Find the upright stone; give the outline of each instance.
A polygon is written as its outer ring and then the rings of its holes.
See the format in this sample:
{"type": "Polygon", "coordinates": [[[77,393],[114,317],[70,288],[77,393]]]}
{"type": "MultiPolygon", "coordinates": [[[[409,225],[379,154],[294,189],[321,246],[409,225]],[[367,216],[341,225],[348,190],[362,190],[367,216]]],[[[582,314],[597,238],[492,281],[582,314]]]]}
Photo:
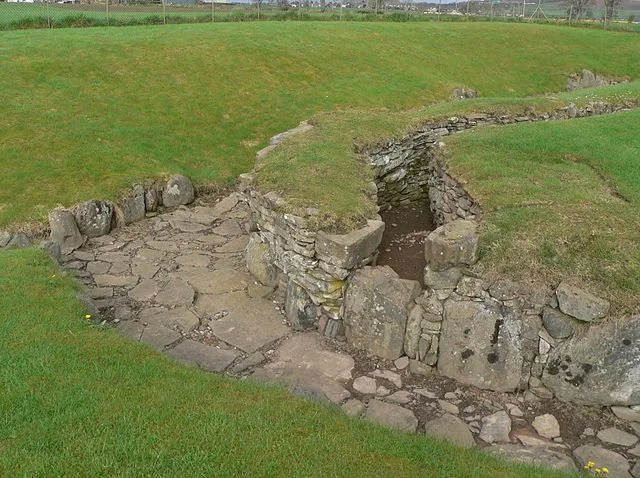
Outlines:
{"type": "Polygon", "coordinates": [[[175,206],[190,204],[195,199],[195,192],[192,182],[186,177],[181,175],[177,175],[169,179],[162,192],[162,202],[165,207],[177,207],[175,206]]]}
{"type": "Polygon", "coordinates": [[[556,294],[561,311],[579,320],[589,322],[595,319],[606,317],[610,307],[609,302],[584,291],[565,282],[563,282],[557,287],[556,294]]]}
{"type": "Polygon", "coordinates": [[[322,231],[318,232],[315,245],[317,258],[338,267],[345,269],[350,269],[359,265],[366,259],[373,255],[377,249],[381,241],[384,228],[384,222],[375,220],[369,220],[366,227],[351,232],[343,235],[336,235],[328,234],[322,231]]]}
{"type": "Polygon", "coordinates": [[[80,233],[73,215],[70,211],[62,209],[55,209],[49,213],[49,223],[51,232],[50,239],[59,244],[63,254],[67,254],[80,247],[84,242],[84,238],[80,233]]]}
{"type": "Polygon", "coordinates": [[[346,336],[349,343],[355,347],[364,349],[384,358],[394,360],[403,355],[403,345],[409,307],[420,292],[420,284],[416,281],[399,279],[397,274],[388,266],[381,267],[366,267],[357,271],[351,280],[345,296],[345,306],[344,317],[346,336]]]}
{"type": "Polygon", "coordinates": [[[251,233],[245,253],[247,267],[252,276],[259,282],[264,285],[269,287],[273,287],[277,285],[277,270],[273,263],[273,258],[268,244],[261,242],[260,237],[257,233],[251,233]]]}
{"type": "Polygon", "coordinates": [[[122,204],[122,208],[125,224],[130,224],[144,219],[146,210],[145,205],[145,193],[144,188],[140,185],[136,185],[131,194],[123,199],[122,204]]]}
{"type": "Polygon", "coordinates": [[[463,265],[473,265],[477,260],[477,251],[478,241],[477,226],[475,222],[464,220],[457,220],[439,227],[429,234],[425,242],[425,259],[430,268],[435,271],[442,271],[454,266],[463,265]]]}
{"type": "Polygon", "coordinates": [[[73,214],[79,231],[88,238],[92,238],[107,235],[110,231],[113,218],[114,208],[110,202],[102,201],[92,200],[78,204],[74,209],[73,214]]]}
{"type": "Polygon", "coordinates": [[[299,285],[292,280],[289,280],[285,294],[285,311],[288,319],[294,330],[305,330],[317,327],[318,319],[318,309],[311,299],[309,295],[304,288],[299,285]]]}

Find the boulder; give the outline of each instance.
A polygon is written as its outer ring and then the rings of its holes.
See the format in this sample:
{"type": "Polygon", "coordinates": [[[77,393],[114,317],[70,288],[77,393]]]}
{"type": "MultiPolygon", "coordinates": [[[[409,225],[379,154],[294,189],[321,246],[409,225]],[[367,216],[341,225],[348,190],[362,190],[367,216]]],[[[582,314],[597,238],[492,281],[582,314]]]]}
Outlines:
{"type": "Polygon", "coordinates": [[[475,444],[472,434],[466,424],[459,418],[450,414],[446,414],[441,417],[432,420],[425,423],[425,435],[435,438],[446,440],[464,448],[472,448],[475,444]]]}
{"type": "Polygon", "coordinates": [[[438,370],[441,374],[480,388],[506,392],[521,388],[529,381],[523,365],[532,361],[537,351],[539,320],[537,316],[524,315],[516,309],[501,306],[495,301],[478,302],[472,301],[459,301],[450,299],[445,302],[444,314],[439,344],[438,370]]]}
{"type": "Polygon", "coordinates": [[[261,242],[260,236],[256,233],[251,233],[245,252],[246,263],[250,273],[257,281],[266,286],[274,288],[277,284],[277,268],[274,266],[272,254],[268,244],[261,242]]]}
{"type": "Polygon", "coordinates": [[[167,181],[167,183],[162,191],[162,202],[165,207],[177,207],[175,206],[190,204],[195,199],[195,191],[192,182],[187,177],[180,175],[175,175],[167,181]]]}
{"type": "Polygon", "coordinates": [[[291,279],[288,282],[285,294],[285,311],[288,319],[294,330],[302,330],[313,329],[317,327],[319,314],[318,307],[314,304],[306,290],[291,279]]]}
{"type": "Polygon", "coordinates": [[[111,228],[114,210],[113,206],[110,202],[91,200],[79,204],[74,208],[73,213],[77,227],[81,234],[89,238],[99,237],[108,234],[111,228]]]}
{"type": "Polygon", "coordinates": [[[20,249],[25,248],[31,246],[31,242],[29,238],[23,233],[19,233],[14,235],[11,239],[6,246],[7,249],[20,249]]]}
{"type": "Polygon", "coordinates": [[[2,230],[0,230],[0,248],[2,248],[6,246],[10,241],[12,237],[10,233],[6,231],[2,230]]]}
{"type": "Polygon", "coordinates": [[[144,219],[146,210],[145,203],[145,193],[144,188],[140,185],[136,185],[130,195],[122,200],[122,208],[125,224],[130,224],[144,219]]]}
{"type": "Polygon", "coordinates": [[[609,302],[584,291],[565,282],[563,282],[557,287],[556,294],[561,311],[579,320],[589,322],[595,319],[606,317],[610,307],[609,302]]]}
{"type": "Polygon", "coordinates": [[[59,244],[63,254],[67,254],[80,247],[84,242],[84,238],[80,233],[73,215],[70,211],[62,209],[57,209],[50,212],[48,216],[51,233],[50,234],[50,239],[59,244]]]}
{"type": "Polygon", "coordinates": [[[375,399],[370,401],[365,416],[367,419],[400,431],[413,433],[417,430],[418,421],[413,412],[398,405],[390,404],[375,399]]]}
{"type": "Polygon", "coordinates": [[[420,284],[416,281],[402,279],[388,266],[381,267],[366,267],[357,271],[352,278],[345,294],[344,309],[344,322],[347,340],[351,345],[357,348],[365,349],[374,354],[387,359],[394,360],[403,355],[405,331],[409,309],[413,301],[420,293],[420,284]]]}
{"type": "Polygon", "coordinates": [[[345,269],[351,269],[359,265],[366,259],[373,255],[376,251],[381,241],[385,225],[383,221],[369,220],[366,227],[342,235],[328,234],[319,230],[316,239],[315,248],[317,258],[335,266],[345,269]]]}
{"type": "Polygon", "coordinates": [[[482,419],[482,428],[478,437],[487,443],[502,442],[510,442],[509,435],[511,431],[511,419],[506,411],[501,410],[491,415],[487,416],[482,419]]]}
{"type": "Polygon", "coordinates": [[[560,436],[560,428],[559,424],[557,420],[553,415],[549,414],[543,414],[535,417],[532,423],[533,427],[539,435],[545,438],[552,439],[560,436]]]}
{"type": "Polygon", "coordinates": [[[451,267],[459,265],[473,265],[477,260],[477,249],[478,243],[477,224],[471,221],[463,220],[456,220],[439,227],[429,234],[425,242],[425,256],[427,264],[435,271],[442,271],[451,267]]]}
{"type": "Polygon", "coordinates": [[[542,382],[561,400],[596,406],[607,406],[614,405],[627,406],[640,404],[640,314],[624,321],[610,322],[597,327],[591,327],[587,335],[572,338],[553,349],[549,357],[549,361],[542,376],[542,382]]]}

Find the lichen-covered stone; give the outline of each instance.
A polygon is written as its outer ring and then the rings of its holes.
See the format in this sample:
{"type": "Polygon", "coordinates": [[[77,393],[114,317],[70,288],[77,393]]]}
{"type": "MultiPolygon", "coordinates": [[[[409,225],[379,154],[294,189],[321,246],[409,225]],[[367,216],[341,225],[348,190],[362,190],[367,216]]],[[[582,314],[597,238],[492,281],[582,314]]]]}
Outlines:
{"type": "Polygon", "coordinates": [[[454,266],[465,265],[473,265],[477,260],[477,249],[478,243],[477,224],[471,221],[461,220],[457,220],[441,226],[429,234],[425,242],[425,256],[427,263],[433,271],[442,271],[454,266]]]}
{"type": "Polygon", "coordinates": [[[403,353],[405,332],[409,307],[420,292],[420,284],[416,281],[399,279],[397,274],[388,266],[381,267],[366,267],[356,272],[352,279],[345,295],[345,309],[344,318],[347,340],[354,347],[365,349],[381,357],[393,360],[400,357],[403,353]]]}
{"type": "Polygon", "coordinates": [[[246,263],[249,271],[256,280],[262,284],[269,287],[275,287],[277,284],[277,269],[273,263],[273,257],[268,244],[262,242],[258,234],[251,233],[245,252],[246,263]]]}
{"type": "Polygon", "coordinates": [[[114,210],[113,204],[109,202],[103,201],[91,200],[79,204],[74,208],[73,213],[77,227],[81,234],[89,238],[97,237],[108,234],[111,228],[114,210]]]}
{"type": "Polygon", "coordinates": [[[74,216],[70,211],[62,209],[57,209],[50,212],[48,216],[50,229],[50,239],[59,244],[63,254],[67,254],[81,246],[85,240],[78,229],[74,216]]]}
{"type": "Polygon", "coordinates": [[[313,302],[305,289],[290,279],[288,283],[285,295],[285,309],[287,318],[295,330],[305,330],[315,328],[318,323],[318,308],[313,302]]]}
{"type": "Polygon", "coordinates": [[[122,199],[122,208],[125,224],[130,224],[144,219],[146,210],[145,205],[145,193],[144,188],[140,185],[138,185],[133,188],[132,194],[122,199]]]}
{"type": "Polygon", "coordinates": [[[565,282],[563,282],[557,287],[556,294],[561,311],[579,320],[588,322],[596,319],[605,317],[609,311],[610,305],[608,301],[597,297],[565,282]]]}
{"type": "Polygon", "coordinates": [[[195,199],[195,191],[192,182],[187,177],[180,175],[176,175],[169,179],[162,191],[162,202],[165,207],[177,207],[175,206],[190,204],[195,199]]]}

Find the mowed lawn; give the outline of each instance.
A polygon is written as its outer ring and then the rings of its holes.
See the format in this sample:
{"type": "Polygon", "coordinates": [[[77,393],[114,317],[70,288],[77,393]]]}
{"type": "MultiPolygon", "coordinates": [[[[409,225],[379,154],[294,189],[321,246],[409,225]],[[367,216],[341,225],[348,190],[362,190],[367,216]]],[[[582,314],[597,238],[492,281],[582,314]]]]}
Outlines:
{"type": "Polygon", "coordinates": [[[322,477],[333,476],[372,477],[551,477],[559,474],[510,465],[475,450],[464,450],[419,436],[400,434],[364,422],[348,419],[340,410],[290,397],[284,390],[242,382],[184,367],[140,344],[126,342],[110,330],[98,328],[85,319],[70,278],[61,273],[41,251],[32,249],[0,253],[0,364],[0,477],[103,476],[231,477],[242,476],[322,477]]]}
{"type": "Polygon", "coordinates": [[[637,78],[640,74],[640,41],[638,35],[548,26],[477,23],[456,24],[276,23],[173,25],[161,28],[141,27],[44,31],[2,32],[0,51],[0,227],[27,221],[43,221],[50,208],[92,198],[117,199],[119,193],[137,180],[181,172],[200,182],[228,183],[253,166],[255,152],[266,144],[269,137],[320,111],[354,107],[400,109],[446,99],[455,86],[475,87],[483,97],[516,97],[563,90],[567,75],[586,67],[606,75],[637,78]]]}

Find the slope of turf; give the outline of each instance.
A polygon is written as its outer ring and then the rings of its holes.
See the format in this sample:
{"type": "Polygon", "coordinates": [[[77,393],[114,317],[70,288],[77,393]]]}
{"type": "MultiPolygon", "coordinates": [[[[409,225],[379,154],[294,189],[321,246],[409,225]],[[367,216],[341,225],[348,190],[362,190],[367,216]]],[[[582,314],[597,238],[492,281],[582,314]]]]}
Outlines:
{"type": "Polygon", "coordinates": [[[40,220],[57,202],[66,205],[92,197],[116,199],[119,192],[141,178],[181,172],[200,182],[228,182],[252,167],[254,154],[274,134],[284,130],[315,113],[344,107],[407,108],[447,98],[453,87],[463,85],[477,89],[482,96],[516,97],[563,89],[568,74],[587,67],[604,74],[637,78],[640,74],[640,43],[636,35],[535,25],[481,24],[378,24],[325,22],[182,25],[159,28],[93,29],[2,33],[0,80],[0,227],[17,221],[40,220]]]}
{"type": "Polygon", "coordinates": [[[292,398],[281,390],[238,381],[184,367],[138,344],[125,342],[111,331],[91,325],[75,297],[71,279],[65,276],[38,250],[21,250],[0,254],[0,319],[0,476],[226,476],[447,476],[506,477],[560,476],[506,464],[474,450],[463,450],[417,436],[399,434],[359,421],[351,420],[337,410],[292,398]]]}

